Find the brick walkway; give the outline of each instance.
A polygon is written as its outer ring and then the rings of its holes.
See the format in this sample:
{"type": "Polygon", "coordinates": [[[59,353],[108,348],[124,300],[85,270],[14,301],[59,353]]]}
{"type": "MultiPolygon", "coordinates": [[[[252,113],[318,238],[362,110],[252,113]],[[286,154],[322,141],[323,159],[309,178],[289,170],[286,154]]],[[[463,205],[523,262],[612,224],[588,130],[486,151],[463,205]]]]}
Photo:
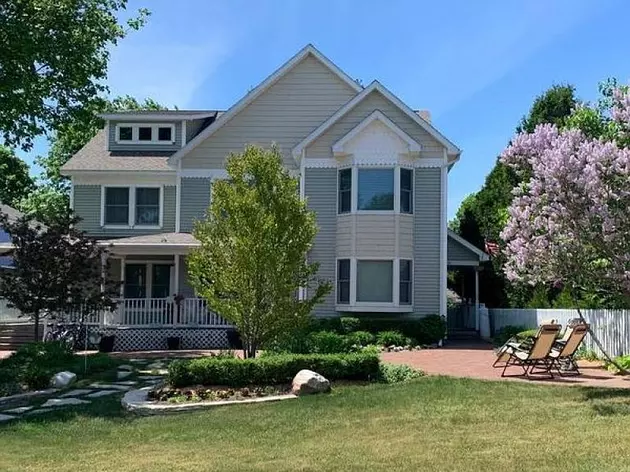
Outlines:
{"type": "MultiPolygon", "coordinates": [[[[495,355],[490,345],[483,343],[459,343],[454,341],[445,348],[409,352],[389,353],[382,353],[382,359],[387,362],[405,364],[418,368],[430,375],[443,375],[491,380],[529,381],[527,379],[517,378],[501,378],[502,369],[496,369],[491,366],[495,359],[495,355]]],[[[562,377],[555,375],[555,380],[535,380],[536,383],[571,385],[618,388],[630,388],[630,377],[615,376],[600,367],[598,363],[579,362],[582,376],[576,377],[562,377]]],[[[523,371],[518,367],[512,367],[508,369],[507,374],[518,374],[523,371]]]]}

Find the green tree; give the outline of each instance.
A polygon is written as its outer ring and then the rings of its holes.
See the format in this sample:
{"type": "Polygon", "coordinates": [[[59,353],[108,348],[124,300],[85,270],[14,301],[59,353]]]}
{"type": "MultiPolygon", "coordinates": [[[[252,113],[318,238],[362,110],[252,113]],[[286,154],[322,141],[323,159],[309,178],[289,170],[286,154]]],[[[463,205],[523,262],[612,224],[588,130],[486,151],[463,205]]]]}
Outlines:
{"type": "Polygon", "coordinates": [[[226,167],[230,179],[214,182],[212,189],[213,196],[206,220],[195,225],[194,236],[202,243],[188,258],[190,280],[197,293],[207,301],[210,307],[226,319],[234,323],[244,343],[244,352],[247,357],[254,357],[258,349],[281,335],[301,327],[307,322],[313,306],[324,298],[331,290],[331,283],[317,278],[318,264],[307,262],[307,256],[317,232],[316,215],[299,196],[297,179],[293,178],[283,166],[281,153],[275,148],[268,150],[248,145],[242,154],[230,154],[226,167]],[[310,297],[296,297],[301,287],[308,287],[310,297]]]}
{"type": "Polygon", "coordinates": [[[0,202],[13,207],[19,206],[19,202],[34,189],[34,183],[32,179],[29,175],[29,169],[26,163],[21,160],[13,151],[6,147],[0,146],[0,202]]]}
{"type": "Polygon", "coordinates": [[[31,149],[33,138],[72,120],[82,120],[90,111],[88,105],[93,98],[107,91],[105,83],[111,48],[131,30],[137,30],[144,24],[149,13],[146,9],[140,9],[137,15],[125,21],[119,20],[127,5],[127,0],[3,0],[0,4],[0,92],[0,131],[5,144],[12,147],[20,146],[25,150],[31,149]]]}
{"type": "MultiPolygon", "coordinates": [[[[470,195],[462,202],[454,220],[450,225],[453,230],[484,251],[485,240],[501,244],[500,234],[508,219],[507,209],[513,198],[512,191],[523,180],[510,168],[498,160],[486,178],[482,187],[477,193],[470,195]]],[[[579,103],[575,96],[574,86],[569,85],[555,85],[536,98],[528,114],[521,119],[516,131],[532,132],[539,124],[551,123],[564,127],[579,103]]],[[[505,259],[501,254],[497,254],[488,262],[484,264],[484,269],[480,274],[480,300],[490,306],[524,306],[532,296],[531,288],[520,285],[515,285],[506,280],[503,271],[505,259]]],[[[466,286],[472,287],[471,275],[461,271],[457,278],[465,277],[467,281],[466,286]]],[[[460,294],[469,298],[471,294],[460,294]]],[[[455,288],[462,286],[456,283],[455,288]]]]}
{"type": "Polygon", "coordinates": [[[83,315],[115,307],[119,284],[110,279],[107,265],[103,268],[102,259],[108,251],[95,240],[77,229],[78,219],[70,214],[53,222],[48,226],[43,226],[33,220],[29,215],[14,221],[9,221],[8,216],[0,212],[0,225],[9,235],[14,246],[12,270],[0,272],[0,298],[6,299],[11,307],[17,308],[22,314],[29,317],[34,323],[34,339],[39,340],[39,324],[41,319],[51,313],[79,312],[83,315]]]}
{"type": "Polygon", "coordinates": [[[66,214],[69,207],[69,197],[70,183],[68,178],[61,175],[61,167],[103,128],[106,122],[97,115],[102,113],[122,111],[143,110],[163,110],[167,108],[150,98],[140,101],[128,95],[115,98],[111,101],[98,97],[94,98],[81,116],[59,126],[49,138],[49,150],[47,155],[36,157],[36,163],[42,167],[43,171],[37,182],[37,188],[22,200],[20,207],[23,211],[31,213],[41,221],[46,222],[66,214]]]}

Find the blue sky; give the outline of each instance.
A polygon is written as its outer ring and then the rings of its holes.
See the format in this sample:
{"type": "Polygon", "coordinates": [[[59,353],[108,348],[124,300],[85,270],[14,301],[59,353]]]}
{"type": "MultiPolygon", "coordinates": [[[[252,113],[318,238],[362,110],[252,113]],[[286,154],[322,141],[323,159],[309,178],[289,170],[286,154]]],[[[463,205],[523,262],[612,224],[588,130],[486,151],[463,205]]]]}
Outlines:
{"type": "MultiPolygon", "coordinates": [[[[146,27],[125,39],[112,51],[108,83],[113,95],[130,94],[139,98],[152,97],[162,104],[184,108],[227,108],[308,43],[312,43],[352,77],[361,79],[365,85],[376,78],[413,108],[430,109],[434,124],[464,151],[460,161],[451,172],[449,180],[449,219],[465,196],[479,189],[498,155],[512,135],[520,118],[527,112],[535,96],[554,83],[574,83],[581,98],[595,100],[598,81],[614,76],[626,83],[630,77],[630,37],[627,33],[630,2],[623,0],[440,1],[277,1],[129,0],[129,10],[145,6],[153,12],[146,27]]],[[[26,159],[32,162],[32,156],[46,151],[43,139],[26,159]]]]}

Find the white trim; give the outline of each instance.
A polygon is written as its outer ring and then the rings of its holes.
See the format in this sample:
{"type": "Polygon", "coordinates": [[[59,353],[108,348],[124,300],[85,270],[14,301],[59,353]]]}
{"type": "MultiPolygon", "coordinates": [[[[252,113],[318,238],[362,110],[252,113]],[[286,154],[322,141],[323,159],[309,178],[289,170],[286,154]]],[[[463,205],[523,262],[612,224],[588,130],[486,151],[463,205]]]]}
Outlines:
{"type": "Polygon", "coordinates": [[[140,185],[101,185],[101,204],[100,227],[107,229],[138,229],[142,230],[159,229],[163,228],[164,212],[164,185],[159,185],[142,184],[140,185]],[[135,223],[136,211],[136,188],[157,188],[159,191],[159,221],[158,225],[144,225],[135,223]],[[123,188],[128,190],[128,225],[114,224],[106,224],[105,219],[105,194],[107,188],[123,188]]]}
{"type": "Polygon", "coordinates": [[[399,163],[401,166],[409,168],[442,168],[451,164],[445,164],[443,158],[419,158],[412,161],[400,160],[387,160],[385,159],[377,161],[365,159],[353,156],[349,159],[327,158],[308,158],[304,159],[299,164],[305,168],[342,168],[353,164],[368,167],[390,167],[399,163]]]}
{"type": "Polygon", "coordinates": [[[335,306],[335,310],[339,312],[357,312],[392,313],[409,313],[413,312],[413,305],[403,305],[399,306],[383,305],[366,303],[366,304],[349,305],[337,304],[335,306]]]}
{"type": "Polygon", "coordinates": [[[472,244],[464,239],[456,233],[449,229],[448,232],[448,236],[468,249],[479,256],[479,260],[482,262],[489,261],[489,255],[472,244]]]}
{"type": "MultiPolygon", "coordinates": [[[[440,266],[439,271],[440,283],[439,313],[442,317],[447,315],[447,279],[448,275],[447,266],[447,178],[448,174],[446,166],[441,168],[440,209],[440,266]]],[[[444,158],[447,159],[445,148],[444,153],[444,158]]]]}
{"type": "Polygon", "coordinates": [[[139,171],[125,171],[113,172],[109,171],[107,172],[85,173],[71,174],[73,185],[104,185],[109,186],[152,185],[175,186],[177,181],[177,174],[175,171],[167,173],[147,173],[139,171]]]}
{"type": "Polygon", "coordinates": [[[225,179],[229,177],[228,173],[226,169],[179,169],[178,172],[179,177],[186,178],[209,178],[214,180],[217,179],[225,179]]]}
{"type": "Polygon", "coordinates": [[[169,164],[173,165],[185,155],[213,134],[236,115],[250,104],[303,60],[310,55],[314,57],[327,67],[331,72],[347,84],[358,94],[363,88],[332,62],[317,50],[313,45],[309,44],[269,76],[261,83],[225,112],[221,115],[209,126],[189,142],[186,146],[175,153],[168,160],[169,164]]]}
{"type": "Polygon", "coordinates": [[[292,149],[293,157],[298,160],[303,150],[331,127],[336,122],[358,104],[373,91],[377,91],[390,101],[446,148],[447,154],[456,158],[462,151],[451,142],[429,123],[412,110],[405,104],[377,81],[373,81],[372,83],[348,102],[297,145],[292,149]]]}
{"type": "Polygon", "coordinates": [[[402,130],[379,110],[376,110],[334,144],[332,147],[334,155],[345,156],[344,148],[347,143],[358,135],[374,121],[379,121],[389,129],[407,144],[409,153],[418,153],[422,150],[422,146],[406,133],[402,130]]]}
{"type": "Polygon", "coordinates": [[[464,266],[476,267],[479,266],[479,262],[477,261],[454,260],[448,260],[447,262],[447,266],[457,267],[464,266]]]}
{"type": "Polygon", "coordinates": [[[116,144],[123,144],[140,145],[144,144],[155,145],[173,145],[176,141],[176,125],[172,123],[116,123],[114,140],[116,144]],[[139,128],[146,128],[144,127],[152,128],[152,139],[147,141],[147,140],[139,140],[139,128]],[[132,140],[120,140],[119,135],[119,130],[123,127],[128,127],[132,128],[132,140]],[[159,140],[159,128],[171,128],[171,140],[159,140]]]}
{"type": "Polygon", "coordinates": [[[173,289],[173,293],[177,295],[179,294],[180,286],[179,288],[179,283],[180,261],[180,255],[174,255],[174,266],[175,276],[173,289]]]}
{"type": "Polygon", "coordinates": [[[164,113],[156,110],[154,113],[135,113],[131,112],[111,113],[107,113],[99,114],[98,116],[103,119],[116,121],[121,120],[134,120],[157,121],[180,120],[190,120],[201,119],[215,116],[218,111],[212,110],[214,111],[201,111],[182,114],[164,113]]]}

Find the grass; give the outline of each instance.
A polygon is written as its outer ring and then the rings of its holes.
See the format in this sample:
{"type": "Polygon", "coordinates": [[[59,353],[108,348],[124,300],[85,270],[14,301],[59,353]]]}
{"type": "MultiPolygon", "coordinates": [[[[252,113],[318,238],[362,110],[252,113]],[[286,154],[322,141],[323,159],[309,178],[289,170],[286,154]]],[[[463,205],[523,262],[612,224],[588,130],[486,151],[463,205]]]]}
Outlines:
{"type": "Polygon", "coordinates": [[[493,470],[544,471],[629,471],[630,442],[627,433],[630,426],[630,391],[544,386],[513,382],[485,382],[476,380],[427,377],[405,384],[338,387],[330,396],[314,396],[286,402],[226,407],[206,411],[157,417],[136,417],[122,413],[117,398],[109,398],[86,407],[28,419],[0,426],[0,468],[4,471],[119,471],[188,471],[259,470],[263,471],[304,470],[412,470],[435,471],[456,470],[479,471],[493,470]]]}

